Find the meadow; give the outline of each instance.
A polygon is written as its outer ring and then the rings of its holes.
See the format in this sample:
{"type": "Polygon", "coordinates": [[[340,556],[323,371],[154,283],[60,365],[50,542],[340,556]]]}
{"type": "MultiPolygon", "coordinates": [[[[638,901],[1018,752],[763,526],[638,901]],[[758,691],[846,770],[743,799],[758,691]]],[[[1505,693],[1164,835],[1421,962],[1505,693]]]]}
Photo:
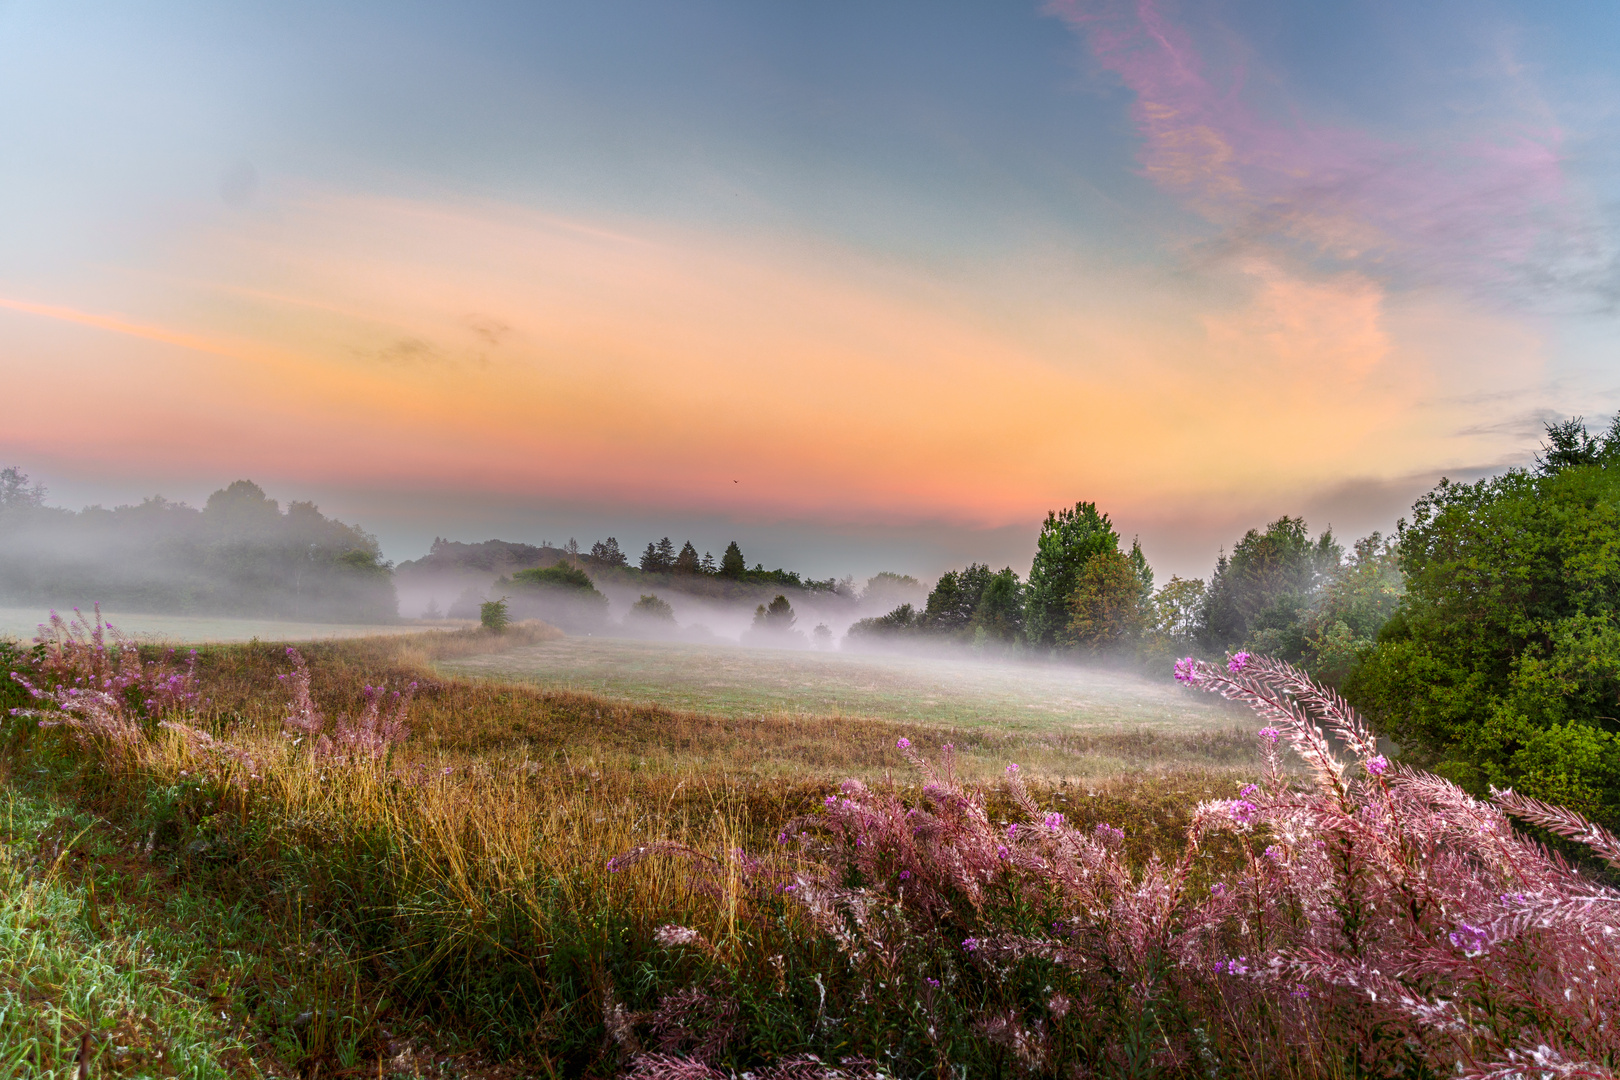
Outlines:
{"type": "Polygon", "coordinates": [[[827,717],[872,717],[904,722],[1028,732],[1128,730],[1169,734],[1227,730],[1247,721],[1246,715],[1223,702],[1192,698],[1167,678],[1149,679],[1132,670],[978,657],[966,648],[934,657],[748,648],[724,644],[693,644],[605,637],[568,637],[537,644],[441,662],[438,669],[457,676],[482,677],[734,717],[782,714],[827,717]]]}
{"type": "MultiPolygon", "coordinates": [[[[721,685],[728,708],[684,709],[574,688],[466,675],[467,670],[529,671],[564,645],[549,627],[520,624],[501,636],[472,630],[273,645],[260,641],[199,647],[195,658],[80,635],[6,657],[34,692],[13,683],[3,751],[10,906],[0,913],[0,1061],[33,1075],[426,1076],[836,1077],[958,1075],[1262,1076],[1407,1075],[1453,1059],[1488,1065],[1521,1045],[1527,1024],[1560,1053],[1607,1053],[1613,1025],[1570,1022],[1556,994],[1518,994],[1511,1015],[1465,1046],[1406,1017],[1367,1011],[1332,927],[1385,910],[1397,879],[1433,898],[1354,932],[1363,963],[1402,963],[1390,943],[1420,923],[1454,966],[1495,962],[1491,949],[1447,948],[1507,867],[1571,910],[1592,885],[1549,868],[1471,803],[1454,801],[1444,821],[1397,787],[1377,794],[1387,764],[1353,724],[1336,732],[1369,776],[1313,796],[1311,756],[1340,752],[1264,700],[1306,766],[1282,762],[1277,744],[1230,725],[1232,713],[1190,694],[1188,727],[1123,724],[1124,682],[1109,683],[1110,711],[1008,725],[967,718],[771,710],[721,685]],[[1250,956],[1314,947],[1317,970],[1288,974],[1280,999],[1247,977],[1250,956]],[[1395,836],[1411,815],[1428,833],[1395,836]]],[[[1522,956],[1546,972],[1595,963],[1593,993],[1609,994],[1615,965],[1599,936],[1584,954],[1522,956]]],[[[776,665],[781,683],[847,670],[823,658],[760,655],[713,662],[776,665]]],[[[909,664],[887,665],[889,680],[967,678],[909,664]]],[[[1033,719],[1058,691],[1043,685],[1021,703],[1033,719]]],[[[1226,688],[1208,667],[1181,673],[1196,688],[1226,688]]],[[[865,665],[877,702],[901,692],[865,665]]],[[[1479,1009],[1493,1008],[1492,983],[1479,976],[1479,1009]]]]}

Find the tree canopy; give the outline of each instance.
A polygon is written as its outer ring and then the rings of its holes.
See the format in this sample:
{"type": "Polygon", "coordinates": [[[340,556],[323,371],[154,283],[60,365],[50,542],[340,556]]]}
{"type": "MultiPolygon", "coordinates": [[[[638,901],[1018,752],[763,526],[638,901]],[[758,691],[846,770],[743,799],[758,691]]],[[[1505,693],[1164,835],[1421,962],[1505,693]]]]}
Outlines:
{"type": "Polygon", "coordinates": [[[155,496],[135,505],[88,507],[78,513],[44,505],[45,491],[14,466],[0,472],[0,544],[7,556],[0,564],[0,596],[17,603],[75,604],[90,598],[128,610],[238,613],[312,619],[391,620],[397,617],[397,602],[389,565],[374,538],[357,527],[324,516],[312,501],[292,501],[284,510],[255,483],[240,479],[211,494],[202,510],[155,496]]]}
{"type": "Polygon", "coordinates": [[[1620,821],[1620,575],[1620,426],[1595,439],[1578,422],[1553,426],[1536,471],[1517,470],[1472,484],[1442,482],[1419,501],[1398,535],[1398,556],[1406,577],[1406,596],[1364,661],[1346,680],[1346,689],[1405,750],[1478,793],[1493,784],[1572,807],[1612,825],[1620,821]]]}
{"type": "Polygon", "coordinates": [[[1094,502],[1077,502],[1073,508],[1049,512],[1037,540],[1037,547],[1026,590],[1025,632],[1031,644],[1048,647],[1057,645],[1071,618],[1070,603],[1081,568],[1091,557],[1106,551],[1118,551],[1119,539],[1107,515],[1099,513],[1094,502]]]}
{"type": "Polygon", "coordinates": [[[1070,599],[1070,620],[1059,640],[1090,652],[1103,652],[1133,640],[1146,629],[1148,621],[1144,603],[1142,579],[1135,559],[1119,551],[1102,551],[1088,559],[1080,569],[1070,599]]]}
{"type": "Polygon", "coordinates": [[[1230,556],[1220,556],[1206,591],[1200,622],[1199,643],[1211,654],[1243,648],[1289,660],[1301,660],[1305,654],[1306,616],[1320,588],[1328,582],[1339,566],[1344,552],[1328,529],[1313,541],[1303,518],[1285,516],[1271,523],[1264,532],[1251,529],[1236,543],[1230,556]]]}

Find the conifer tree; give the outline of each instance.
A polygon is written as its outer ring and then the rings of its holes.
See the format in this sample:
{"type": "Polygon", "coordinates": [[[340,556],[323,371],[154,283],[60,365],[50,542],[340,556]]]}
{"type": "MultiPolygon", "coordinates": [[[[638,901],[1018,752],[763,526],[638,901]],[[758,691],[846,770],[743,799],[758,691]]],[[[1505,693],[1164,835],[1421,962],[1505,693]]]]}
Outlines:
{"type": "Polygon", "coordinates": [[[696,574],[702,571],[701,564],[696,550],[692,542],[686,541],[673,562],[673,569],[676,573],[687,574],[696,574]]]}
{"type": "Polygon", "coordinates": [[[627,559],[620,547],[616,538],[610,536],[606,540],[594,543],[591,548],[590,557],[595,564],[601,566],[627,566],[627,559]]]}
{"type": "Polygon", "coordinates": [[[732,541],[728,545],[722,557],[719,570],[719,576],[735,580],[741,579],[746,571],[746,563],[739,546],[736,541],[732,541]]]}

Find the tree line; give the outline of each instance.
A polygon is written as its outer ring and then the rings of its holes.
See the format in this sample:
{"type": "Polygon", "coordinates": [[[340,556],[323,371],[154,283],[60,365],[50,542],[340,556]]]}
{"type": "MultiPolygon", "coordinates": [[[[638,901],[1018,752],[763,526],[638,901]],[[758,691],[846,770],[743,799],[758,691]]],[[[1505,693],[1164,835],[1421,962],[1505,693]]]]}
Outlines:
{"type": "Polygon", "coordinates": [[[1107,516],[1089,502],[1047,515],[1027,582],[978,564],[943,575],[920,612],[906,605],[850,628],[856,643],[925,638],[1131,660],[1162,671],[1179,655],[1220,661],[1246,652],[1283,659],[1339,690],[1410,760],[1481,796],[1502,788],[1571,808],[1611,826],[1620,825],[1620,418],[1596,435],[1578,418],[1550,426],[1535,465],[1466,484],[1443,479],[1417,502],[1391,538],[1374,532],[1345,548],[1329,529],[1313,537],[1302,518],[1286,516],[1244,534],[1217,561],[1207,580],[1174,577],[1158,588],[1137,543],[1126,549],[1107,516]]]}
{"type": "Polygon", "coordinates": [[[293,501],[284,508],[250,480],[239,480],[211,494],[201,509],[155,495],[136,505],[92,506],[77,512],[46,505],[47,491],[14,466],[0,472],[0,599],[19,604],[101,603],[127,610],[238,614],[314,620],[390,621],[398,617],[390,563],[383,559],[377,540],[356,526],[324,516],[313,502],[293,501]]]}
{"type": "Polygon", "coordinates": [[[1189,650],[1209,655],[1246,649],[1287,659],[1332,682],[1342,679],[1391,615],[1404,590],[1391,544],[1376,533],[1355,543],[1349,558],[1329,529],[1313,539],[1303,519],[1285,516],[1238,539],[1229,554],[1222,552],[1209,580],[1174,577],[1156,589],[1153,571],[1136,539],[1126,546],[1109,517],[1090,501],[1048,513],[1039,534],[1027,582],[1009,567],[997,572],[980,563],[942,575],[920,611],[906,605],[854,625],[849,633],[858,641],[930,638],[1052,653],[1134,659],[1153,666],[1189,650]]]}
{"type": "MultiPolygon", "coordinates": [[[[717,563],[709,551],[700,557],[694,544],[687,539],[678,551],[670,537],[666,536],[657,541],[649,541],[636,566],[642,573],[709,578],[759,584],[787,586],[808,590],[836,591],[850,584],[833,578],[818,580],[785,569],[766,570],[761,562],[750,569],[737,541],[730,541],[717,563]]],[[[592,544],[588,552],[582,552],[576,541],[570,540],[563,550],[566,555],[585,565],[602,568],[629,568],[629,560],[616,538],[611,536],[592,544]]]]}

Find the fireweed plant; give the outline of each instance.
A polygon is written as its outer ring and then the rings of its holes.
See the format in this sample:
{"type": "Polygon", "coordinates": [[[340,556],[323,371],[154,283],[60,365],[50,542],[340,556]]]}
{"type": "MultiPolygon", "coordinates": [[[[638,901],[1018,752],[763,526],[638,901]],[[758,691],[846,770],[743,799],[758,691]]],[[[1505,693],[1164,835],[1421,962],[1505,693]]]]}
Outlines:
{"type": "Polygon", "coordinates": [[[142,718],[178,712],[198,704],[195,650],[177,667],[172,648],[159,659],[142,661],[137,647],[103,618],[97,604],[93,622],[76,608],[71,621],[52,610],[48,622],[40,625],[32,660],[33,679],[14,671],[9,674],[41,708],[11,710],[12,715],[38,719],[40,727],[65,727],[85,749],[97,748],[108,761],[125,764],[143,737],[142,718]]]}
{"type": "MultiPolygon", "coordinates": [[[[938,766],[919,757],[904,738],[897,748],[926,779],[919,799],[849,781],[816,815],[792,822],[779,839],[820,871],[787,876],[739,853],[732,873],[786,898],[829,949],[814,982],[823,992],[815,1028],[868,1055],[815,1075],[954,1075],[964,1068],[1064,1076],[1385,1075],[1490,1078],[1614,1077],[1620,1058],[1620,895],[1513,829],[1511,816],[1584,845],[1612,867],[1620,867],[1620,839],[1575,814],[1501,790],[1483,802],[1442,779],[1389,763],[1361,718],[1338,696],[1288,664],[1239,652],[1222,666],[1185,658],[1174,671],[1183,684],[1248,705],[1263,719],[1264,775],[1234,798],[1199,804],[1180,859],[1132,868],[1122,856],[1123,832],[1105,824],[1084,831],[1036,803],[1011,765],[1004,783],[1026,820],[993,824],[982,796],[956,780],[949,746],[938,766]],[[1234,872],[1206,873],[1204,851],[1223,833],[1242,851],[1234,872]],[[1284,773],[1284,750],[1304,761],[1303,783],[1284,773]]],[[[726,1075],[714,1039],[684,1055],[647,1051],[630,1061],[636,1078],[718,1078],[726,1075]]],[[[737,966],[693,929],[666,925],[657,943],[723,971],[737,966]]],[[[721,978],[699,996],[729,1036],[739,1024],[737,1005],[714,998],[721,978]]],[[[637,1020],[669,1031],[673,996],[658,1014],[616,1017],[628,1046],[637,1020]]],[[[725,869],[711,858],[698,869],[711,876],[725,869]]]]}

